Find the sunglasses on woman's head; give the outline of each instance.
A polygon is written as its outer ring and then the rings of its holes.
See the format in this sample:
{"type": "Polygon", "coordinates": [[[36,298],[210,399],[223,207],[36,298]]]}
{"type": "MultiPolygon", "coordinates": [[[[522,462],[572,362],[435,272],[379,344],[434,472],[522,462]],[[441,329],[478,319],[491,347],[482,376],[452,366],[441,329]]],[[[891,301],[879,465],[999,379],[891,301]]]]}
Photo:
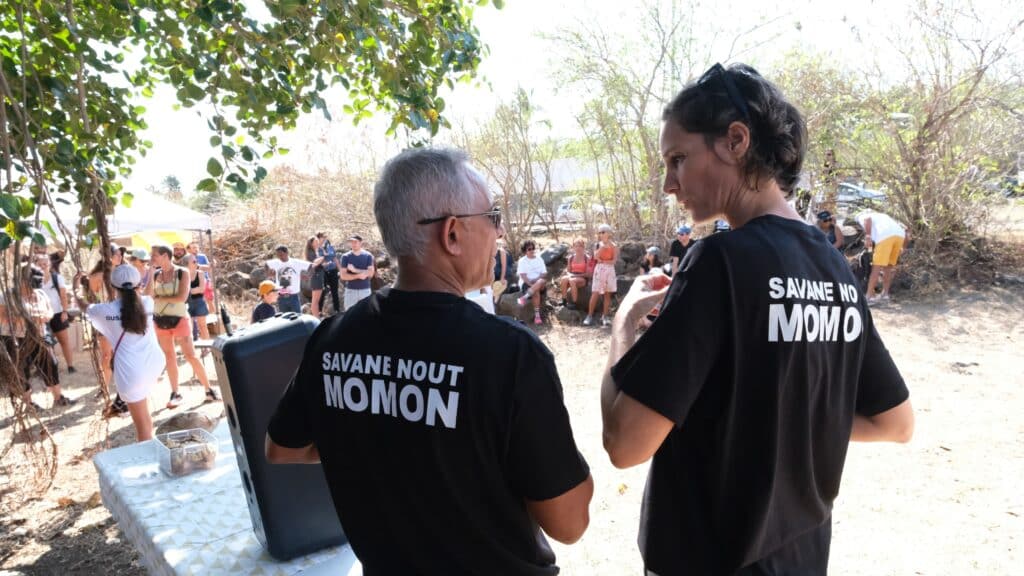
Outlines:
{"type": "Polygon", "coordinates": [[[749,109],[745,100],[742,96],[738,88],[730,77],[727,70],[719,63],[716,63],[701,76],[697,82],[697,86],[703,87],[707,86],[710,82],[717,79],[723,86],[731,102],[739,111],[744,119],[750,121],[750,115],[749,109]]]}

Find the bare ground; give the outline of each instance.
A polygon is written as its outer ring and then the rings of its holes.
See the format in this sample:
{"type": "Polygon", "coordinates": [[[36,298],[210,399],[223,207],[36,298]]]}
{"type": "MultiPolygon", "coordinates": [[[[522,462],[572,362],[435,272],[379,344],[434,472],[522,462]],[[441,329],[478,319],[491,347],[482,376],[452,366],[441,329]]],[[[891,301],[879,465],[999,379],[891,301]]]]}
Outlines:
{"type": "MultiPolygon", "coordinates": [[[[840,575],[879,574],[905,575],[1011,574],[1020,572],[1024,534],[1024,500],[1019,489],[1024,467],[1024,289],[993,288],[982,292],[958,292],[922,301],[897,301],[874,310],[878,327],[910,387],[917,414],[917,433],[910,445],[853,445],[848,456],[842,491],[835,510],[831,573],[840,575]]],[[[20,469],[16,453],[0,471],[0,568],[27,574],[143,574],[135,553],[98,499],[97,475],[89,458],[99,450],[134,440],[128,417],[109,420],[110,439],[105,443],[95,384],[83,355],[77,362],[80,372],[68,380],[67,393],[80,401],[72,408],[47,411],[45,417],[59,448],[60,468],[52,486],[39,497],[15,507],[20,469]]],[[[607,350],[606,331],[557,325],[540,329],[542,338],[555,352],[579,447],[591,465],[596,484],[590,529],[579,544],[555,547],[564,574],[609,575],[641,574],[635,540],[646,465],[622,472],[610,466],[601,446],[598,388],[607,350]]],[[[202,387],[184,386],[185,408],[195,408],[214,417],[222,412],[221,404],[202,405],[202,387]]],[[[9,440],[9,408],[0,412],[0,439],[9,440]]],[[[161,408],[170,388],[162,381],[150,401],[161,408]]],[[[51,400],[45,392],[36,392],[35,400],[47,408],[51,400]]],[[[163,408],[154,414],[157,424],[171,414],[163,408]]],[[[186,365],[182,368],[183,382],[191,373],[186,365]]],[[[206,362],[212,378],[212,362],[206,362]]]]}

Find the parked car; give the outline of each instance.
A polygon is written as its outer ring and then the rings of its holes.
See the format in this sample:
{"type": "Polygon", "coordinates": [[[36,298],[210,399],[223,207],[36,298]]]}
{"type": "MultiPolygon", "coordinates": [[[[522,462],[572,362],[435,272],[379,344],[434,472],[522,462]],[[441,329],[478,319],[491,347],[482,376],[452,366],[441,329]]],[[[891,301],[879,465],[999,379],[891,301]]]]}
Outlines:
{"type": "MultiPolygon", "coordinates": [[[[568,197],[563,200],[556,210],[555,216],[556,222],[570,223],[583,221],[584,217],[583,211],[585,205],[582,199],[578,197],[568,197]]],[[[605,214],[605,208],[601,204],[593,203],[588,205],[590,214],[605,214]]]]}
{"type": "Polygon", "coordinates": [[[874,204],[881,204],[885,202],[886,198],[885,192],[866,188],[862,185],[851,183],[840,183],[838,187],[837,202],[839,206],[855,208],[860,207],[865,207],[874,204]]]}

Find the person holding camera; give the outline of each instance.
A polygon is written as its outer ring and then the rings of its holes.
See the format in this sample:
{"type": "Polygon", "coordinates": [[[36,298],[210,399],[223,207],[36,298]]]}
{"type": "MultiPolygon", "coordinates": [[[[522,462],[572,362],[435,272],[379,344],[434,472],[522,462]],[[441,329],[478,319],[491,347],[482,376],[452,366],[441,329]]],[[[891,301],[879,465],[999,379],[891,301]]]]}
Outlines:
{"type": "Polygon", "coordinates": [[[39,373],[53,397],[53,406],[72,406],[75,401],[63,395],[59,380],[59,371],[56,359],[42,337],[46,330],[47,325],[54,315],[50,300],[42,289],[44,276],[43,270],[36,266],[29,263],[23,265],[19,271],[18,285],[25,313],[35,325],[31,335],[23,315],[11,310],[5,299],[4,293],[0,290],[0,339],[12,360],[17,366],[23,377],[24,401],[33,405],[36,410],[43,409],[31,400],[30,378],[33,367],[39,373]]]}

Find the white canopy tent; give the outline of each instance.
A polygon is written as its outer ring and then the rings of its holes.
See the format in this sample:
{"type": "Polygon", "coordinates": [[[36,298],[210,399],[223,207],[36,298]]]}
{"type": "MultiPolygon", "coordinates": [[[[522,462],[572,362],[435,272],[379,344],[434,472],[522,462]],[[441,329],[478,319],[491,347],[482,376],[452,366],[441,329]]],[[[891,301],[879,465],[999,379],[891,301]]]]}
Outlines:
{"type": "MultiPolygon", "coordinates": [[[[134,197],[130,206],[119,204],[114,208],[114,213],[107,218],[109,236],[116,238],[128,237],[139,233],[165,231],[196,231],[209,234],[212,228],[212,220],[209,216],[151,194],[142,194],[134,197]]],[[[80,220],[79,205],[56,203],[56,210],[64,224],[70,228],[80,220]]],[[[41,214],[41,220],[48,220],[53,224],[52,214],[44,208],[41,214]]]]}

